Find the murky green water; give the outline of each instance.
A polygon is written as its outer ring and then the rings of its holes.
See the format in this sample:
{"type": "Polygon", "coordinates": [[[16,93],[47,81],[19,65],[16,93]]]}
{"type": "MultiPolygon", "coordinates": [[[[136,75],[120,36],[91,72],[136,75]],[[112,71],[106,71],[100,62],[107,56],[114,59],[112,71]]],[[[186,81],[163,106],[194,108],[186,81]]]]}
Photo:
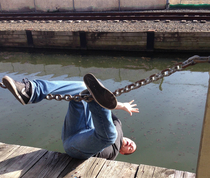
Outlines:
{"type": "MultiPolygon", "coordinates": [[[[140,164],[145,164],[195,172],[196,170],[201,131],[204,115],[210,68],[210,64],[199,64],[188,68],[184,71],[178,72],[161,80],[122,95],[116,99],[123,102],[134,99],[140,109],[140,114],[135,114],[131,117],[122,111],[115,111],[115,113],[121,120],[123,124],[124,135],[133,139],[137,142],[138,149],[133,155],[127,156],[119,156],[117,160],[140,164]]],[[[181,56],[177,56],[168,54],[162,55],[153,55],[136,53],[104,52],[93,52],[85,53],[64,51],[55,53],[38,51],[37,53],[29,52],[0,52],[0,77],[8,75],[17,80],[27,77],[29,79],[66,80],[82,80],[83,75],[90,72],[96,75],[106,87],[113,91],[126,85],[147,77],[164,69],[173,65],[176,61],[181,62],[195,54],[186,54],[181,56]]],[[[49,101],[45,100],[37,104],[22,106],[6,89],[0,89],[0,142],[32,146],[57,151],[63,152],[60,136],[62,126],[67,109],[68,103],[65,101],[49,101]]]]}

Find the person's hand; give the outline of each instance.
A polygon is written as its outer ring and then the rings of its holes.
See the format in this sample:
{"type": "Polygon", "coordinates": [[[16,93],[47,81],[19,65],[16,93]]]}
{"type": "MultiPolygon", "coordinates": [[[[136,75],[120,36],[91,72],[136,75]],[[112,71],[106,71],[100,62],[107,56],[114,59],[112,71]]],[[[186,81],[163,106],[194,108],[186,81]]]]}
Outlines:
{"type": "Polygon", "coordinates": [[[132,101],[123,103],[119,102],[117,104],[116,108],[114,109],[123,110],[127,112],[132,116],[132,114],[133,112],[138,113],[139,113],[139,109],[137,108],[133,108],[138,105],[136,104],[131,104],[135,101],[133,99],[132,101]]]}

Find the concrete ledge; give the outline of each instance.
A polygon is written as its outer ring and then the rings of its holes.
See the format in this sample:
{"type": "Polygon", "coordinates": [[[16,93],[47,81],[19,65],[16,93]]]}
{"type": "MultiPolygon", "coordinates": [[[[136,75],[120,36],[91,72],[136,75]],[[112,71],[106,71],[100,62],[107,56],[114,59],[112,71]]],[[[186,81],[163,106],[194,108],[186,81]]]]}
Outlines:
{"type": "Polygon", "coordinates": [[[26,32],[24,31],[0,31],[0,46],[8,46],[17,47],[28,46],[26,32]]]}
{"type": "Polygon", "coordinates": [[[127,51],[125,50],[132,51],[142,51],[146,50],[147,38],[147,34],[146,32],[142,33],[126,33],[122,32],[114,33],[99,33],[87,32],[86,35],[87,44],[86,48],[89,49],[111,50],[122,50],[127,51]]]}
{"type": "Polygon", "coordinates": [[[35,48],[64,48],[75,49],[79,49],[80,47],[80,39],[79,32],[64,32],[46,31],[32,31],[33,44],[35,48]]]}
{"type": "Polygon", "coordinates": [[[205,51],[207,52],[210,47],[210,33],[208,32],[165,32],[167,33],[160,32],[156,32],[155,34],[154,49],[159,50],[168,50],[187,51],[205,51]]]}
{"type": "Polygon", "coordinates": [[[24,30],[22,31],[0,31],[0,47],[17,47],[40,48],[75,49],[96,50],[113,50],[136,51],[183,51],[192,52],[194,51],[209,52],[210,46],[210,32],[156,32],[152,31],[144,32],[82,32],[58,31],[60,32],[52,31],[38,31],[24,30]]]}

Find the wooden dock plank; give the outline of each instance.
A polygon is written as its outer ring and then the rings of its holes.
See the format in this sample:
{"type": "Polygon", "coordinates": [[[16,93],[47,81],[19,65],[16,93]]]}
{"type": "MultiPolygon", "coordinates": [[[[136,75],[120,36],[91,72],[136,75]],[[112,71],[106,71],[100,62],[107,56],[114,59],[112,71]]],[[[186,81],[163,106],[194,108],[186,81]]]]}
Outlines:
{"type": "Polygon", "coordinates": [[[152,166],[146,165],[141,164],[137,173],[137,177],[140,178],[163,178],[167,177],[174,178],[195,178],[195,173],[192,173],[170,169],[159,167],[152,166]]]}
{"type": "MultiPolygon", "coordinates": [[[[84,162],[86,161],[84,160],[74,159],[73,158],[61,173],[58,177],[58,178],[69,177],[72,175],[73,175],[74,171],[72,170],[76,170],[77,168],[78,167],[84,162]]],[[[75,171],[75,173],[76,172],[78,171],[75,171]]]]}
{"type": "Polygon", "coordinates": [[[6,159],[1,161],[0,164],[0,177],[10,177],[14,178],[19,177],[23,175],[40,159],[47,151],[42,149],[29,147],[17,146],[17,148],[16,149],[12,149],[6,159]]]}
{"type": "Polygon", "coordinates": [[[67,155],[68,154],[63,154],[56,152],[48,151],[30,170],[22,177],[25,178],[29,178],[27,177],[33,178],[42,177],[57,178],[58,176],[64,169],[72,158],[67,155]]]}
{"type": "Polygon", "coordinates": [[[5,144],[0,142],[0,162],[4,160],[11,155],[14,149],[17,149],[21,146],[17,145],[11,145],[5,144]]]}
{"type": "Polygon", "coordinates": [[[128,163],[127,162],[113,161],[107,160],[104,165],[102,169],[97,177],[98,178],[105,178],[109,177],[116,178],[131,178],[135,177],[135,175],[139,166],[140,165],[128,163]]]}
{"type": "Polygon", "coordinates": [[[73,170],[66,175],[65,178],[79,177],[84,178],[93,178],[97,177],[97,176],[100,171],[106,160],[101,158],[96,158],[92,157],[85,161],[81,164],[78,166],[73,170]]]}
{"type": "Polygon", "coordinates": [[[117,161],[112,161],[100,158],[95,158],[93,157],[86,160],[80,160],[71,158],[67,154],[49,151],[38,148],[28,147],[24,146],[14,145],[5,144],[0,142],[0,178],[20,178],[18,177],[26,178],[45,178],[76,178],[108,178],[106,177],[115,178],[164,178],[168,177],[173,178],[194,178],[196,177],[195,173],[192,173],[170,169],[152,166],[144,165],[140,165],[117,161]]]}
{"type": "Polygon", "coordinates": [[[175,170],[171,169],[156,167],[155,168],[153,177],[157,178],[168,177],[174,177],[175,175],[175,170]]]}
{"type": "Polygon", "coordinates": [[[141,164],[137,173],[137,177],[140,178],[146,178],[153,177],[154,171],[154,169],[155,171],[154,166],[148,166],[141,164]]]}

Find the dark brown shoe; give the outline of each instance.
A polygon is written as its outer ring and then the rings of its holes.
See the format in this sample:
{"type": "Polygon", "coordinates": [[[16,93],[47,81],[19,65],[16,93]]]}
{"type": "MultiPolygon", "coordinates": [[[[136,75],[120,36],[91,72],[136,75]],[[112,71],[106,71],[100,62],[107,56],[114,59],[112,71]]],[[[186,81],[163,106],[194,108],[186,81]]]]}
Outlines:
{"type": "Polygon", "coordinates": [[[96,78],[93,74],[86,74],[83,79],[84,79],[84,82],[90,93],[96,102],[101,106],[107,109],[111,110],[116,108],[117,104],[117,100],[113,93],[103,86],[96,78]]]}

